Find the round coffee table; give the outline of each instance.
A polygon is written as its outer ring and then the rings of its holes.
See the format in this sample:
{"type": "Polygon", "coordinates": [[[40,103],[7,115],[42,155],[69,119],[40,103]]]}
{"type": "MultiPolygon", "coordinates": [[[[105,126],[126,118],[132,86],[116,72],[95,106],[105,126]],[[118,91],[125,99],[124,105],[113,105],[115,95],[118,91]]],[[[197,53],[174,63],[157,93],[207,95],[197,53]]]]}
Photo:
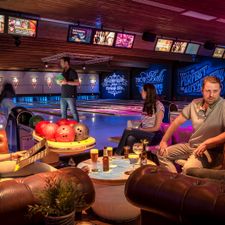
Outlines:
{"type": "MultiPolygon", "coordinates": [[[[114,157],[110,164],[110,170],[106,172],[103,172],[102,167],[102,156],[98,160],[98,172],[90,172],[89,175],[93,182],[95,189],[96,195],[94,204],[92,206],[93,211],[99,216],[105,219],[117,221],[126,221],[134,219],[140,214],[140,209],[130,204],[126,199],[124,193],[124,188],[127,178],[128,180],[129,175],[126,175],[125,172],[131,170],[132,167],[128,159],[125,159],[121,157],[114,157]]],[[[91,171],[91,161],[87,160],[82,162],[77,166],[80,168],[84,166],[88,166],[91,171]]],[[[153,162],[149,161],[149,164],[155,165],[153,162]]]]}

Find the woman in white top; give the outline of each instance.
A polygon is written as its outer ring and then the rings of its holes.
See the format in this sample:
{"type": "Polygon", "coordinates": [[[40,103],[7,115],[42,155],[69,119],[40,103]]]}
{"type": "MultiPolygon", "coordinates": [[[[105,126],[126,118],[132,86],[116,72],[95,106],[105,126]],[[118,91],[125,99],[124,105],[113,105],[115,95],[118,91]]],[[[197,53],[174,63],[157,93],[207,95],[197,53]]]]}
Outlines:
{"type": "Polygon", "coordinates": [[[149,145],[154,145],[158,144],[161,140],[162,136],[162,131],[161,133],[160,128],[164,116],[164,112],[165,110],[163,105],[157,98],[156,90],[153,84],[151,84],[147,83],[146,85],[145,83],[141,92],[142,99],[144,100],[144,104],[142,112],[140,126],[137,128],[129,128],[124,130],[123,134],[117,149],[116,152],[118,154],[122,154],[123,152],[123,148],[126,144],[132,147],[135,142],[140,142],[140,140],[145,139],[149,140],[149,145]]]}

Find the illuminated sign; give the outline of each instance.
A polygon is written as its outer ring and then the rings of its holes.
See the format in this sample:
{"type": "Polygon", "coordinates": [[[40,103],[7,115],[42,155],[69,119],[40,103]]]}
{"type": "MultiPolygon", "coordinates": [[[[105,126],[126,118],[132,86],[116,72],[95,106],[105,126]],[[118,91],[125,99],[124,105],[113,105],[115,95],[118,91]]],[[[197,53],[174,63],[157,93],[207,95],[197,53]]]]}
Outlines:
{"type": "Polygon", "coordinates": [[[127,88],[128,84],[128,82],[124,75],[123,74],[114,72],[114,73],[104,78],[102,83],[102,87],[104,87],[106,93],[111,95],[115,97],[116,96],[125,92],[127,88]]]}
{"type": "Polygon", "coordinates": [[[136,86],[138,87],[139,91],[141,90],[144,84],[149,83],[154,84],[155,87],[157,91],[157,94],[161,95],[163,93],[164,85],[164,80],[165,76],[168,72],[169,71],[165,68],[161,68],[156,69],[150,69],[146,71],[140,73],[140,75],[135,78],[136,86]]]}
{"type": "Polygon", "coordinates": [[[202,94],[201,92],[203,79],[207,76],[214,76],[218,77],[221,81],[222,85],[222,90],[221,94],[223,95],[225,91],[224,87],[225,77],[225,64],[218,63],[214,63],[211,61],[204,61],[204,62],[190,66],[183,68],[178,70],[178,77],[177,81],[176,90],[179,95],[186,96],[201,96],[202,94]]]}

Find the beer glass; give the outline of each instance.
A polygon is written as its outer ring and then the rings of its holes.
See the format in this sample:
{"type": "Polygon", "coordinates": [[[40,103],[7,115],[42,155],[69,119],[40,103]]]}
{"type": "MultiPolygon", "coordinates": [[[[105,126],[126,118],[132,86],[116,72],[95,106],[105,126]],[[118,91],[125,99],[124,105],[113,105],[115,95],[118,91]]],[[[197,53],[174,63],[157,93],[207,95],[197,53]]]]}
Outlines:
{"type": "Polygon", "coordinates": [[[132,151],[133,149],[133,152],[139,156],[139,160],[140,160],[141,154],[143,150],[143,144],[141,143],[134,143],[133,147],[132,151]]]}
{"type": "Polygon", "coordinates": [[[98,149],[92,149],[90,150],[91,164],[92,170],[93,172],[97,172],[98,171],[97,167],[98,153],[98,149]]]}

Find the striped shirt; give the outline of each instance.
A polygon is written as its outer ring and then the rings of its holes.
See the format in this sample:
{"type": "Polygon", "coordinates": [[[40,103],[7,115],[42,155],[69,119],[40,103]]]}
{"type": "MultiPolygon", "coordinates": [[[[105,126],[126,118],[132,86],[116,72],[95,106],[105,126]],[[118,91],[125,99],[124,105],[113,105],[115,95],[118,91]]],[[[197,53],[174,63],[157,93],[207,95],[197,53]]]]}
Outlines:
{"type": "Polygon", "coordinates": [[[159,101],[157,99],[156,104],[156,113],[154,113],[154,114],[150,116],[149,114],[148,116],[146,112],[142,112],[141,120],[142,124],[142,128],[147,128],[154,127],[155,125],[156,120],[156,116],[161,110],[164,114],[165,110],[164,105],[159,101]]]}

